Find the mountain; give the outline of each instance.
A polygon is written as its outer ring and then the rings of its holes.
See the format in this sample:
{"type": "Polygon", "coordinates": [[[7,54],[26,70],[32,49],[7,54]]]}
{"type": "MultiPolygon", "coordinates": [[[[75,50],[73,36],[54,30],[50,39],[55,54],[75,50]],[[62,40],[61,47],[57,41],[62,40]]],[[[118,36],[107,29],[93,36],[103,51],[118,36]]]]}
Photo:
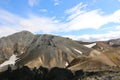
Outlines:
{"type": "Polygon", "coordinates": [[[101,70],[109,69],[109,67],[115,67],[115,66],[119,67],[120,65],[120,51],[119,53],[120,48],[119,43],[120,45],[120,39],[117,39],[106,41],[89,42],[75,41],[71,39],[64,37],[57,36],[48,34],[36,34],[36,35],[30,32],[26,31],[23,31],[10,35],[9,36],[0,38],[0,69],[3,68],[7,67],[7,65],[23,66],[27,66],[31,68],[41,66],[50,68],[55,67],[60,67],[65,68],[65,67],[72,70],[81,70],[79,69],[88,70],[101,70]]]}
{"type": "Polygon", "coordinates": [[[4,80],[5,79],[10,80],[14,78],[15,80],[22,79],[26,80],[27,79],[32,79],[49,80],[47,79],[56,80],[64,80],[62,79],[69,80],[118,80],[120,75],[120,39],[116,39],[105,41],[87,42],[77,41],[64,37],[57,36],[48,34],[36,34],[36,35],[30,32],[26,31],[22,31],[5,37],[0,38],[0,80],[4,80]],[[26,75],[23,73],[27,73],[26,75]]]}
{"type": "Polygon", "coordinates": [[[52,67],[65,67],[75,58],[79,57],[80,56],[87,55],[93,50],[91,49],[86,47],[71,39],[58,36],[51,35],[47,34],[35,35],[30,32],[26,31],[21,31],[23,32],[19,32],[6,37],[2,37],[0,40],[0,60],[1,66],[9,64],[9,60],[11,64],[11,58],[13,61],[13,65],[15,64],[17,66],[21,66],[25,65],[32,68],[42,66],[51,68],[52,67]],[[12,59],[14,55],[16,59],[12,59]]]}
{"type": "Polygon", "coordinates": [[[114,39],[107,41],[109,45],[113,46],[114,47],[120,47],[120,38],[118,39],[114,39]]]}
{"type": "MultiPolygon", "coordinates": [[[[99,41],[92,43],[87,43],[87,45],[92,45],[94,46],[91,46],[92,50],[93,49],[89,54],[88,56],[80,57],[76,58],[72,61],[71,62],[67,67],[69,69],[74,70],[78,70],[82,69],[87,70],[105,70],[112,69],[109,67],[120,67],[120,53],[119,49],[120,51],[119,43],[119,39],[116,40],[112,41],[111,40],[107,41],[99,41]],[[113,45],[117,45],[118,46],[113,46],[113,45]],[[94,51],[94,53],[90,53],[92,52],[94,51]],[[112,46],[111,44],[112,42],[112,46]],[[96,44],[94,45],[92,44],[96,44]]],[[[79,42],[81,43],[84,45],[86,45],[86,43],[84,42],[82,43],[83,42],[79,42]]]]}
{"type": "Polygon", "coordinates": [[[0,40],[0,46],[1,44],[0,49],[0,59],[1,63],[6,60],[10,58],[10,56],[12,56],[14,54],[20,54],[24,52],[31,43],[33,41],[34,37],[34,35],[33,34],[29,32],[23,31],[24,32],[16,33],[7,37],[2,37],[0,40]]]}

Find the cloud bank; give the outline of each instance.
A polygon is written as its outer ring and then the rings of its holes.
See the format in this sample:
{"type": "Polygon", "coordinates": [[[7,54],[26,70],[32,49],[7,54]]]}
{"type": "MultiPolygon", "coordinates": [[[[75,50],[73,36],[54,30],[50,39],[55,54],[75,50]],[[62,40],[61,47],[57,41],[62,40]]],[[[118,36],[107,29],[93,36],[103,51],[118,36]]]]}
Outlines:
{"type": "MultiPolygon", "coordinates": [[[[0,10],[0,37],[8,35],[19,31],[26,30],[30,31],[34,33],[38,32],[47,33],[59,33],[66,32],[77,31],[83,29],[99,29],[105,25],[111,23],[113,23],[120,24],[120,10],[117,10],[115,11],[111,14],[107,14],[107,15],[99,9],[91,10],[86,10],[86,8],[88,5],[81,3],[80,3],[75,6],[69,9],[65,10],[65,12],[64,12],[67,16],[66,21],[60,21],[55,18],[51,17],[39,16],[32,14],[33,15],[28,14],[28,18],[25,18],[14,14],[5,10],[1,9],[0,10]]],[[[100,34],[91,34],[77,35],[63,35],[66,36],[73,38],[71,39],[84,40],[88,41],[97,40],[107,40],[113,38],[118,38],[120,34],[120,26],[115,26],[116,30],[115,28],[114,31],[109,31],[108,33],[100,34]]],[[[37,0],[29,0],[30,7],[35,5],[37,0]]]]}

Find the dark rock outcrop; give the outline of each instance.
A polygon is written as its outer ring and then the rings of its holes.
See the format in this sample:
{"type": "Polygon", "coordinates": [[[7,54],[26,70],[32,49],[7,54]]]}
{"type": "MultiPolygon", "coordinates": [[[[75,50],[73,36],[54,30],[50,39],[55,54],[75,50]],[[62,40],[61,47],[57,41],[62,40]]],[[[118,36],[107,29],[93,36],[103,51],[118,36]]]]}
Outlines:
{"type": "Polygon", "coordinates": [[[15,69],[16,70],[11,70],[11,67],[7,68],[9,69],[3,72],[0,72],[0,80],[120,80],[120,69],[119,69],[112,71],[85,71],[81,69],[81,70],[76,71],[72,71],[65,68],[61,68],[55,67],[51,69],[50,70],[44,67],[39,67],[38,69],[36,68],[32,68],[32,69],[26,66],[23,66],[23,67],[15,69]]]}

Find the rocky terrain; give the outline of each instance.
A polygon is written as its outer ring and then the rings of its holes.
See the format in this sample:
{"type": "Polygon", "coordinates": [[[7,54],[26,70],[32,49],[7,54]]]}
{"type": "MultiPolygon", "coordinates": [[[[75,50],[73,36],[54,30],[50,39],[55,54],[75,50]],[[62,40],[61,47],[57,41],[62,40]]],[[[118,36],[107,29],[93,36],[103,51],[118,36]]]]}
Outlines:
{"type": "Polygon", "coordinates": [[[7,67],[9,68],[5,71],[0,73],[0,80],[120,80],[120,70],[119,68],[115,68],[115,70],[114,71],[110,70],[112,71],[106,70],[102,71],[98,70],[100,71],[84,71],[82,70],[72,71],[68,69],[64,68],[54,67],[50,69],[44,67],[34,68],[30,68],[26,66],[23,66],[23,67],[15,69],[16,70],[12,70],[11,67],[7,67]]]}

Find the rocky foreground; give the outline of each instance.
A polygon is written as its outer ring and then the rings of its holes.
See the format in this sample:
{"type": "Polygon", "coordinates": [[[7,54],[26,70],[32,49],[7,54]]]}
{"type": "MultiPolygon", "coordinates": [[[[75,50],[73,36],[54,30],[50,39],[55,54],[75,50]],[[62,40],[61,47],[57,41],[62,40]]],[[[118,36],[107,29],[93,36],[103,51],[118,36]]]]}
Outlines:
{"type": "Polygon", "coordinates": [[[26,67],[28,66],[23,66],[22,68],[18,68],[14,70],[11,70],[11,67],[8,67],[8,70],[5,71],[0,73],[0,80],[120,80],[120,69],[116,69],[116,71],[114,70],[99,71],[101,70],[97,71],[84,71],[82,70],[72,71],[68,69],[64,68],[53,67],[53,68],[49,70],[48,68],[43,67],[35,68],[31,68],[33,69],[26,67]]]}

